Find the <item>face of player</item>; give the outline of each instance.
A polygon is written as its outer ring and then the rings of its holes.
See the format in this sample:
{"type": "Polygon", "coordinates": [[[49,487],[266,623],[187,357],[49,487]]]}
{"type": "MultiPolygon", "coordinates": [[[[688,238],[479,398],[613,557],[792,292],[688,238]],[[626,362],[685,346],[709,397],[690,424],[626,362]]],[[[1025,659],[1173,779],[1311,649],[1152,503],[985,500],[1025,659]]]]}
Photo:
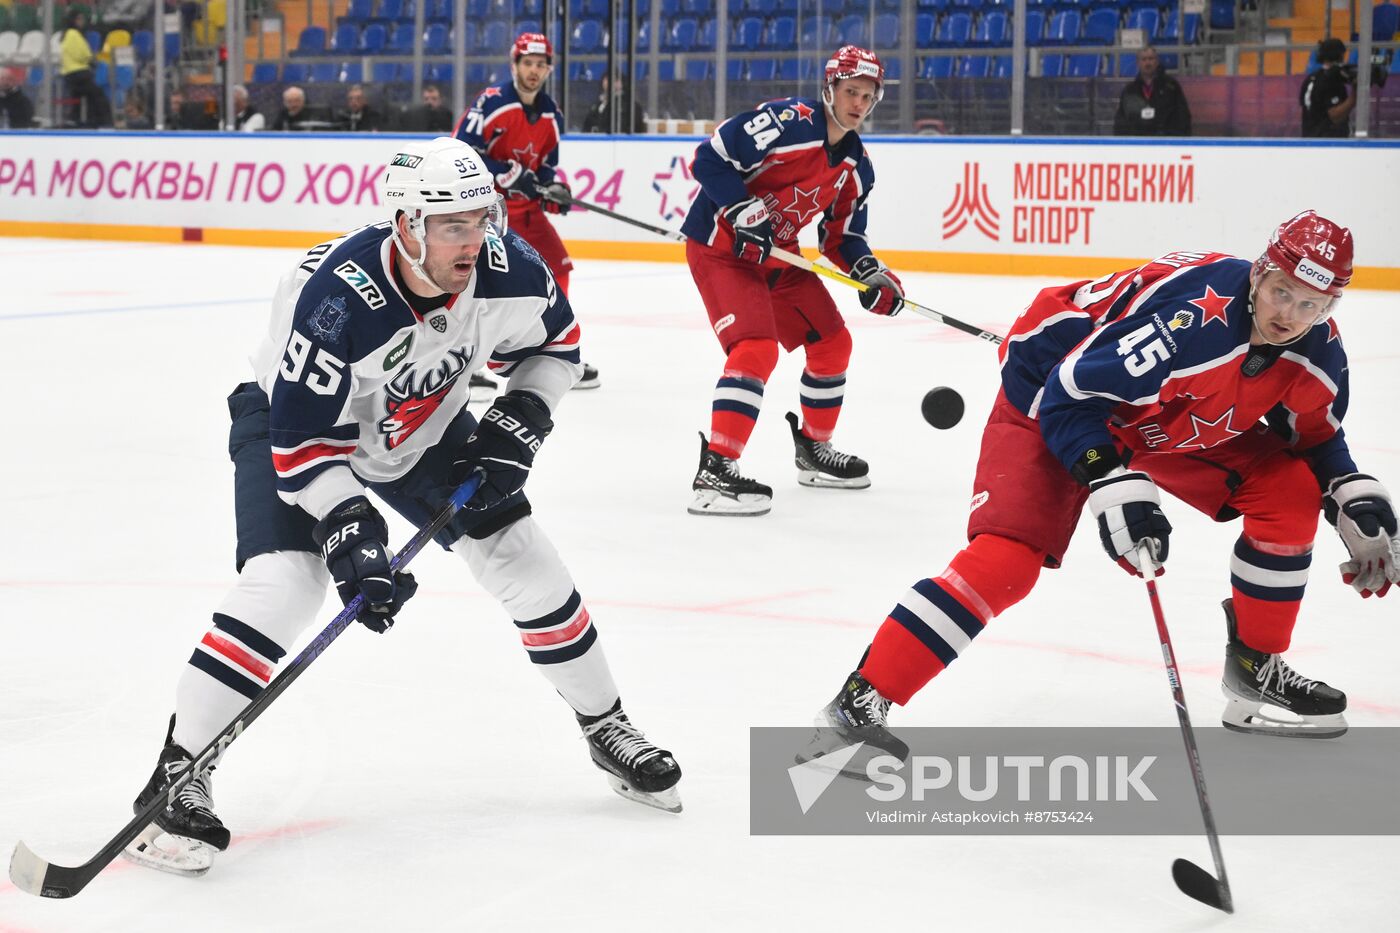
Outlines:
{"type": "MultiPolygon", "coordinates": [[[[426,254],[421,263],[425,272],[442,291],[453,294],[465,291],[490,227],[488,209],[482,209],[430,216],[425,219],[426,254]]],[[[400,230],[404,243],[415,244],[405,228],[400,230]]],[[[399,223],[407,225],[407,218],[401,218],[399,223]]],[[[412,283],[413,279],[405,275],[405,282],[412,283]]]]}
{"type": "Polygon", "coordinates": [[[832,108],[840,123],[850,131],[858,130],[862,122],[870,113],[876,102],[877,86],[875,80],[865,77],[853,77],[838,82],[832,92],[832,108]]]}
{"type": "Polygon", "coordinates": [[[1256,345],[1263,343],[1279,345],[1288,343],[1302,336],[1322,318],[1333,300],[1329,295],[1303,285],[1281,271],[1274,270],[1266,273],[1258,283],[1254,297],[1254,322],[1255,332],[1251,342],[1256,345]]]}
{"type": "Polygon", "coordinates": [[[530,54],[521,56],[512,66],[512,73],[518,89],[522,92],[528,94],[534,94],[538,92],[552,69],[544,55],[530,54]]]}

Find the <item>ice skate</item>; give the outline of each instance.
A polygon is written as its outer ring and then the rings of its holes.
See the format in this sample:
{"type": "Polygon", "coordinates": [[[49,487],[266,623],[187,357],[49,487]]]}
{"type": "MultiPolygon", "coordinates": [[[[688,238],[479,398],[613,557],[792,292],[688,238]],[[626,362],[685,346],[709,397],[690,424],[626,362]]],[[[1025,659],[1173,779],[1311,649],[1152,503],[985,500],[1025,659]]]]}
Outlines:
{"type": "Polygon", "coordinates": [[[801,432],[797,415],[789,411],[786,416],[791,428],[795,449],[795,463],[798,469],[798,480],[801,485],[820,488],[862,489],[870,486],[868,464],[861,458],[835,450],[829,442],[812,440],[801,432]]]}
{"type": "Polygon", "coordinates": [[[1292,670],[1279,654],[1269,654],[1248,647],[1238,640],[1232,600],[1223,601],[1229,637],[1221,689],[1228,701],[1221,721],[1226,728],[1243,733],[1311,738],[1332,738],[1344,734],[1348,727],[1343,714],[1346,708],[1346,694],[1320,681],[1311,680],[1292,670]]]}
{"type": "Polygon", "coordinates": [[[601,383],[598,369],[590,364],[583,363],[583,374],[579,381],[573,386],[573,390],[581,390],[594,389],[600,387],[601,383]]]}
{"type": "MultiPolygon", "coordinates": [[[[215,855],[229,846],[230,834],[213,811],[211,767],[182,788],[150,826],[123,851],[124,856],[131,861],[162,871],[185,876],[203,876],[212,866],[215,855]]],[[[137,813],[158,794],[164,794],[167,786],[191,762],[191,755],[172,740],[174,721],[172,716],[170,727],[154,773],[134,802],[133,808],[137,813]]]]}
{"type": "Polygon", "coordinates": [[[649,806],[675,813],[681,812],[682,806],[676,786],[681,777],[681,770],[669,751],[656,747],[631,723],[622,708],[619,699],[607,713],[596,716],[577,715],[595,765],[605,773],[614,791],[624,798],[649,806]]]}
{"type": "Polygon", "coordinates": [[[766,514],[771,510],[772,488],[741,475],[736,462],[709,449],[706,438],[701,434],[701,454],[699,468],[693,483],[694,498],[688,510],[693,515],[712,515],[755,516],[766,514]]]}
{"type": "Polygon", "coordinates": [[[795,756],[798,763],[817,762],[823,757],[861,743],[863,747],[839,766],[840,774],[865,779],[867,764],[878,755],[890,755],[904,761],[909,755],[909,746],[887,729],[887,717],[891,701],[883,696],[857,670],[848,677],[840,692],[816,717],[817,730],[808,745],[795,756]]]}

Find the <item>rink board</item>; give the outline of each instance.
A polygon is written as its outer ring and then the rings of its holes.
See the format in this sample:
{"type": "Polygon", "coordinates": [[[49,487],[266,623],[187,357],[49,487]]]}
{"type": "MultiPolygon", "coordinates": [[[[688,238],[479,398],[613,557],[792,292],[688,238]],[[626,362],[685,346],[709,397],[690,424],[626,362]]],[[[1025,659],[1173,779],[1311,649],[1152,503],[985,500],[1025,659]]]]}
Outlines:
{"type": "MultiPolygon", "coordinates": [[[[1400,144],[1192,139],[1188,144],[1116,139],[876,138],[868,142],[878,179],[870,200],[870,240],[880,255],[900,270],[997,274],[1088,275],[1185,246],[1250,256],[1258,252],[1264,233],[1296,211],[1314,208],[1351,227],[1357,239],[1356,285],[1400,290],[1400,144]]],[[[21,132],[0,134],[0,235],[298,247],[384,217],[375,188],[379,169],[403,137],[393,134],[304,136],[221,134],[21,132]]],[[[570,137],[564,142],[564,173],[577,196],[654,224],[677,228],[698,188],[689,166],[698,137],[570,137]]],[[[572,253],[579,258],[680,261],[681,246],[597,215],[575,212],[556,221],[572,253]]],[[[806,230],[804,245],[815,246],[814,224],[806,230]]]]}

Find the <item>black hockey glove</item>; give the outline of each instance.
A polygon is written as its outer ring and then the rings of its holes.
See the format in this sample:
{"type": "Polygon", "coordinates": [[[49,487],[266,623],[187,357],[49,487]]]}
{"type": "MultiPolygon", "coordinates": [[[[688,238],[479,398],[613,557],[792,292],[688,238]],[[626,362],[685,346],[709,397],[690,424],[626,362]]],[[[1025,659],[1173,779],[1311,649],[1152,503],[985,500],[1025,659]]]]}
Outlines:
{"type": "Polygon", "coordinates": [[[365,597],[356,619],[374,632],[383,633],[392,626],[395,616],[416,591],[417,585],[411,573],[390,571],[391,554],[385,543],[388,537],[387,524],[366,497],[358,496],[341,503],[314,527],[313,537],[332,576],[342,602],[347,606],[358,594],[365,597]]]}
{"type": "Polygon", "coordinates": [[[1142,575],[1137,545],[1145,539],[1151,547],[1159,576],[1164,572],[1162,566],[1167,558],[1171,526],[1162,511],[1158,488],[1148,475],[1139,471],[1130,471],[1120,466],[1115,468],[1102,478],[1090,481],[1088,504],[1097,521],[1102,544],[1106,552],[1125,570],[1135,575],[1142,575]]]}
{"type": "Polygon", "coordinates": [[[529,200],[535,200],[539,198],[541,193],[538,179],[534,172],[517,162],[511,161],[505,171],[495,176],[496,183],[509,197],[522,198],[529,200]]]}
{"type": "Polygon", "coordinates": [[[892,317],[900,311],[904,305],[902,286],[897,277],[872,254],[860,258],[851,267],[850,276],[871,287],[860,292],[859,299],[863,308],[873,313],[892,317]]]}
{"type": "Polygon", "coordinates": [[[568,185],[561,181],[556,180],[540,187],[541,206],[545,212],[553,214],[568,214],[573,206],[573,198],[571,190],[568,185]]]}
{"type": "Polygon", "coordinates": [[[734,235],[733,252],[737,258],[749,260],[761,264],[767,260],[773,247],[773,231],[770,215],[762,200],[750,197],[725,209],[722,216],[733,225],[734,235]]]}
{"type": "Polygon", "coordinates": [[[1392,584],[1400,583],[1400,540],[1397,536],[1397,520],[1389,494],[1381,484],[1369,475],[1355,473],[1333,478],[1322,501],[1326,518],[1336,529],[1348,551],[1350,560],[1339,565],[1343,579],[1365,598],[1371,595],[1384,596],[1392,584]]]}
{"type": "Polygon", "coordinates": [[[482,481],[476,493],[466,505],[467,509],[484,510],[497,505],[523,488],[540,446],[553,428],[546,405],[531,392],[513,391],[498,397],[483,416],[476,430],[464,445],[454,461],[450,476],[454,489],[475,472],[481,472],[482,481]]]}

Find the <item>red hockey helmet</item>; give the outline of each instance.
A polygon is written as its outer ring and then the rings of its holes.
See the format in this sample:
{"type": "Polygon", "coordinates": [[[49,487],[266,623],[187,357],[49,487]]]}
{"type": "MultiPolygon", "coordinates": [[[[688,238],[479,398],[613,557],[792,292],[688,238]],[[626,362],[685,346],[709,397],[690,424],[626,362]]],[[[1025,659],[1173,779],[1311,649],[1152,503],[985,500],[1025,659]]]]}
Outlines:
{"type": "Polygon", "coordinates": [[[511,57],[511,62],[516,63],[523,55],[541,55],[545,56],[547,63],[552,65],[553,50],[551,44],[545,34],[527,32],[519,35],[512,46],[511,57]]]}
{"type": "Polygon", "coordinates": [[[1309,210],[1301,213],[1280,225],[1271,236],[1265,251],[1256,262],[1254,268],[1256,276],[1276,268],[1300,283],[1336,298],[1351,281],[1354,249],[1353,238],[1349,230],[1309,210]]]}
{"type": "Polygon", "coordinates": [[[868,77],[876,83],[876,103],[883,97],[884,68],[878,56],[872,51],[853,45],[845,45],[838,49],[825,65],[824,84],[829,88],[838,81],[855,77],[868,77]]]}

